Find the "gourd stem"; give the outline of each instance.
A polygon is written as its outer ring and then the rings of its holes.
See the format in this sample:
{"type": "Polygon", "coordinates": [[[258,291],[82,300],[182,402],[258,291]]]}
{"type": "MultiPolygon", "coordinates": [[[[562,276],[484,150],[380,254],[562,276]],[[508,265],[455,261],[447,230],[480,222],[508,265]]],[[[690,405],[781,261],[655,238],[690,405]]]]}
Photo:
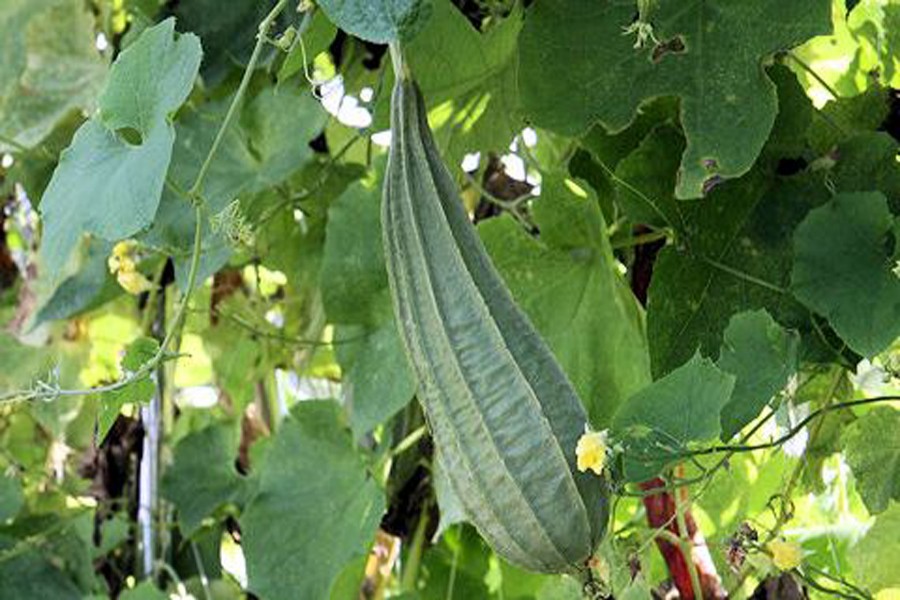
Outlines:
{"type": "Polygon", "coordinates": [[[408,64],[404,59],[400,47],[399,42],[395,41],[389,44],[389,50],[395,75],[398,80],[407,80],[411,79],[411,73],[408,64]]]}
{"type": "Polygon", "coordinates": [[[404,569],[403,576],[401,583],[401,589],[405,592],[413,592],[416,590],[418,578],[418,572],[423,552],[426,532],[428,523],[428,507],[427,503],[422,506],[422,510],[411,543],[406,565],[404,569]]]}

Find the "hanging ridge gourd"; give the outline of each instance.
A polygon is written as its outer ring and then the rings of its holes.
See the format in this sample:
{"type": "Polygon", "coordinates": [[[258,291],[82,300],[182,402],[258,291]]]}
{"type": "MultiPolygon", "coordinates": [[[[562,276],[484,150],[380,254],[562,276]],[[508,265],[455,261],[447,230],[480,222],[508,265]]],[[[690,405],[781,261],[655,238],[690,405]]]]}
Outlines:
{"type": "Polygon", "coordinates": [[[382,203],[383,239],[395,314],[404,343],[419,383],[419,393],[442,466],[469,519],[496,552],[514,564],[535,571],[553,573],[585,571],[585,564],[605,532],[608,518],[607,486],[601,478],[577,471],[575,448],[587,422],[587,415],[570,382],[524,313],[518,308],[488,256],[466,212],[453,179],[441,159],[428,126],[425,104],[417,85],[402,68],[394,68],[398,74],[391,103],[392,138],[382,203]]]}

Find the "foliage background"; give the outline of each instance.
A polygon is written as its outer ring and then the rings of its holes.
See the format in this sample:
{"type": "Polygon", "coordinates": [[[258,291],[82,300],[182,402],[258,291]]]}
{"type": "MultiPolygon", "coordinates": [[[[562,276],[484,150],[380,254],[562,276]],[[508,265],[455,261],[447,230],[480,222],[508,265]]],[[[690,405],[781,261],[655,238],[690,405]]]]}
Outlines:
{"type": "Polygon", "coordinates": [[[900,588],[900,419],[897,390],[900,283],[897,276],[900,5],[890,1],[614,2],[463,0],[295,3],[257,1],[3,0],[0,4],[0,225],[0,598],[382,598],[487,598],[548,600],[581,597],[573,580],[525,573],[496,557],[464,520],[438,471],[390,308],[378,215],[393,74],[384,43],[398,38],[431,108],[429,119],[494,262],[574,383],[597,429],[609,428],[623,453],[612,466],[620,495],[597,569],[617,598],[646,598],[669,577],[633,484],[675,470],[690,479],[691,509],[726,588],[739,598],[780,577],[761,543],[782,535],[803,545],[803,564],[789,574],[814,596],[889,597],[900,588]],[[107,263],[116,242],[135,239],[134,267],[155,291],[131,295],[107,263]],[[652,37],[636,48],[640,33],[629,25],[652,24],[652,37]],[[736,537],[745,523],[759,535],[759,544],[736,537]],[[255,46],[256,23],[269,25],[255,46]],[[142,518],[141,497],[154,502],[142,518]],[[152,462],[157,477],[140,479],[152,462]],[[735,565],[736,545],[748,557],[735,565]]]}

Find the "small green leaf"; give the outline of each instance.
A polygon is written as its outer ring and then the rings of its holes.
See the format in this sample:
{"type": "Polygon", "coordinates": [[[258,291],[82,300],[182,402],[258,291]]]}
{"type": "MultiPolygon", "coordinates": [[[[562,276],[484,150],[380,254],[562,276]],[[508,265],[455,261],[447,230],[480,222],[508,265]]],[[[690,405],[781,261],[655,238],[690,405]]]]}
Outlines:
{"type": "Polygon", "coordinates": [[[431,15],[432,0],[319,0],[318,4],[333,22],[346,32],[367,41],[382,44],[403,40],[407,41],[417,34],[431,15]]]}
{"type": "Polygon", "coordinates": [[[730,398],[735,385],[735,377],[721,370],[708,359],[702,358],[697,354],[688,362],[661,379],[654,382],[627,400],[613,418],[611,430],[613,442],[624,446],[624,476],[627,481],[644,481],[658,475],[692,446],[717,439],[721,431],[719,414],[730,398]]]}
{"type": "Polygon", "coordinates": [[[238,451],[238,430],[233,423],[219,422],[189,434],[178,442],[174,449],[174,463],[166,472],[162,481],[162,494],[173,503],[178,511],[180,529],[183,535],[190,537],[199,529],[204,519],[212,515],[221,506],[237,500],[244,490],[244,481],[235,469],[235,462],[238,451]]]}
{"type": "Polygon", "coordinates": [[[384,500],[381,492],[353,447],[350,435],[339,423],[339,407],[331,401],[308,401],[300,403],[282,424],[259,468],[259,488],[241,516],[242,544],[246,558],[250,590],[262,597],[272,600],[293,600],[297,598],[326,598],[335,579],[345,565],[356,556],[365,554],[384,511],[384,500]]]}
{"type": "Polygon", "coordinates": [[[745,174],[754,163],[770,133],[778,108],[775,87],[761,66],[767,56],[830,30],[830,0],[736,2],[713,6],[701,1],[654,3],[647,18],[659,43],[651,40],[642,48],[635,48],[636,35],[623,35],[623,29],[633,23],[637,7],[631,2],[570,2],[566,0],[543,0],[531,6],[520,41],[519,85],[525,110],[538,126],[575,136],[598,121],[611,131],[623,130],[633,119],[641,104],[656,96],[675,95],[681,99],[681,119],[687,139],[676,189],[678,198],[702,197],[704,184],[714,176],[729,178],[745,174]],[[777,21],[778,27],[766,26],[777,21]]]}
{"type": "Polygon", "coordinates": [[[794,233],[794,262],[791,278],[791,287],[797,298],[811,309],[825,316],[851,349],[866,357],[871,357],[888,347],[900,334],[900,279],[896,272],[896,219],[890,212],[884,195],[879,192],[838,194],[829,203],[810,212],[794,233]]]}
{"type": "Polygon", "coordinates": [[[174,34],[174,21],[169,19],[143,32],[139,38],[121,54],[112,68],[105,91],[100,100],[100,113],[80,127],[67,151],[62,152],[59,164],[44,194],[40,207],[44,224],[40,257],[51,279],[59,277],[83,233],[92,233],[111,241],[129,237],[150,225],[157,209],[171,155],[175,134],[167,116],[180,106],[192,87],[202,54],[196,36],[174,34]]]}
{"type": "Polygon", "coordinates": [[[20,481],[16,478],[12,476],[0,473],[0,526],[6,521],[15,518],[24,503],[24,497],[20,481]]]}
{"type": "MultiPolygon", "coordinates": [[[[123,406],[127,404],[147,404],[156,392],[156,384],[149,374],[141,378],[115,390],[105,392],[100,395],[97,417],[97,437],[100,442],[104,440],[115,422],[123,406]]],[[[142,337],[131,343],[127,349],[121,365],[124,376],[129,376],[137,371],[155,356],[159,348],[159,344],[155,339],[142,337]]]]}
{"type": "Polygon", "coordinates": [[[724,338],[717,365],[722,370],[736,377],[735,386],[730,400],[721,411],[722,439],[727,441],[753,420],[774,395],[786,385],[790,376],[796,372],[798,365],[799,335],[786,330],[776,323],[765,310],[744,312],[734,315],[725,331],[724,338]]]}
{"type": "Polygon", "coordinates": [[[873,514],[886,510],[891,500],[900,501],[900,411],[890,407],[878,407],[865,415],[854,423],[844,432],[843,439],[845,457],[857,481],[858,490],[869,512],[873,514]]]}
{"type": "Polygon", "coordinates": [[[875,592],[885,588],[900,587],[900,554],[896,550],[897,541],[900,537],[900,503],[894,502],[887,510],[880,514],[862,539],[848,551],[851,566],[853,566],[855,580],[863,583],[868,590],[875,592]]]}

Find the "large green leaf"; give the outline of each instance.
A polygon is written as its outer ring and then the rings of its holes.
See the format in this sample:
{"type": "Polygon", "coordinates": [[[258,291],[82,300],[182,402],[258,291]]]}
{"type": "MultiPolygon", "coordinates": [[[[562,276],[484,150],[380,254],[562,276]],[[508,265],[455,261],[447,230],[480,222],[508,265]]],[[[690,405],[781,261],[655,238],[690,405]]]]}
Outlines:
{"type": "Polygon", "coordinates": [[[162,494],[173,503],[178,511],[180,529],[185,536],[192,536],[201,525],[204,519],[212,515],[222,505],[235,501],[242,492],[244,483],[234,467],[238,449],[238,430],[233,423],[219,422],[190,434],[178,442],[174,449],[174,463],[166,472],[162,481],[162,494]]]}
{"type": "Polygon", "coordinates": [[[897,220],[890,212],[884,195],[879,192],[838,194],[828,203],[812,211],[798,227],[794,236],[795,254],[790,286],[798,299],[810,308],[824,315],[850,348],[862,355],[870,357],[885,349],[900,335],[900,279],[896,271],[897,250],[896,246],[897,220]]]}
{"type": "MultiPolygon", "coordinates": [[[[81,0],[19,1],[3,2],[0,9],[0,52],[4,55],[0,62],[0,134],[21,146],[32,147],[41,142],[70,111],[92,109],[106,73],[106,65],[94,45],[94,19],[81,0]]],[[[19,149],[0,140],[0,151],[14,151],[19,149]]]]}
{"type": "Polygon", "coordinates": [[[695,355],[689,362],[640,391],[623,404],[613,418],[611,432],[614,442],[623,446],[624,476],[627,481],[644,481],[658,475],[670,464],[677,461],[696,444],[713,441],[720,436],[720,412],[731,396],[735,382],[735,377],[723,371],[707,359],[695,355]]]}
{"type": "Polygon", "coordinates": [[[857,481],[858,490],[870,513],[878,513],[887,509],[891,499],[900,501],[900,411],[889,407],[879,407],[863,416],[844,432],[843,440],[845,456],[857,481]]]}
{"type": "Polygon", "coordinates": [[[540,230],[539,239],[532,238],[512,219],[507,217],[485,221],[479,227],[481,236],[494,262],[518,303],[529,316],[571,379],[588,411],[594,427],[604,427],[621,402],[650,382],[649,361],[642,310],[619,273],[607,238],[606,227],[596,197],[560,175],[547,175],[542,182],[542,194],[533,207],[535,221],[540,230]]]}
{"type": "Polygon", "coordinates": [[[170,158],[175,135],[167,116],[179,107],[192,87],[202,53],[196,36],[174,34],[174,21],[168,20],[143,32],[139,39],[122,53],[112,67],[105,91],[100,100],[100,114],[83,125],[76,134],[71,145],[61,156],[60,162],[42,199],[41,208],[44,224],[41,251],[42,264],[52,279],[61,273],[82,234],[91,233],[112,241],[131,236],[150,224],[156,212],[170,158]]]}
{"type": "Polygon", "coordinates": [[[727,441],[756,417],[773,396],[785,386],[798,367],[799,335],[786,330],[776,323],[764,309],[739,313],[732,317],[724,333],[724,338],[717,365],[722,370],[737,377],[730,401],[726,404],[721,413],[722,439],[727,441]]]}
{"type": "Polygon", "coordinates": [[[353,184],[330,207],[320,282],[327,315],[330,321],[337,324],[337,356],[345,373],[344,384],[349,402],[351,421],[355,433],[362,434],[403,408],[412,398],[416,385],[397,331],[391,308],[381,237],[379,181],[353,184]]]}
{"type": "Polygon", "coordinates": [[[897,541],[900,537],[900,503],[894,502],[886,511],[879,515],[864,537],[849,550],[849,558],[854,570],[855,579],[863,583],[867,589],[874,592],[885,588],[900,587],[900,554],[896,550],[897,541]]]}
{"type": "Polygon", "coordinates": [[[431,15],[432,0],[319,0],[318,4],[335,24],[346,32],[365,40],[381,44],[410,39],[418,33],[431,15]]]}
{"type": "Polygon", "coordinates": [[[381,518],[384,507],[383,496],[353,447],[350,435],[340,426],[338,405],[329,401],[301,402],[282,424],[259,468],[259,489],[241,516],[242,546],[246,557],[250,591],[270,600],[292,600],[296,598],[326,598],[335,578],[345,565],[355,557],[365,553],[381,518]]]}
{"type": "Polygon", "coordinates": [[[544,0],[531,7],[520,44],[520,88],[526,113],[540,126],[571,135],[579,134],[598,121],[613,132],[629,125],[642,102],[661,95],[675,95],[681,99],[681,119],[688,138],[675,191],[680,198],[695,198],[703,195],[705,182],[715,177],[734,177],[746,173],[755,161],[772,128],[778,108],[775,87],[762,68],[763,60],[774,52],[785,49],[830,29],[830,4],[828,0],[725,2],[714,5],[699,0],[655,3],[648,17],[661,44],[636,49],[634,36],[622,35],[622,29],[632,23],[635,15],[634,2],[544,0]]]}

